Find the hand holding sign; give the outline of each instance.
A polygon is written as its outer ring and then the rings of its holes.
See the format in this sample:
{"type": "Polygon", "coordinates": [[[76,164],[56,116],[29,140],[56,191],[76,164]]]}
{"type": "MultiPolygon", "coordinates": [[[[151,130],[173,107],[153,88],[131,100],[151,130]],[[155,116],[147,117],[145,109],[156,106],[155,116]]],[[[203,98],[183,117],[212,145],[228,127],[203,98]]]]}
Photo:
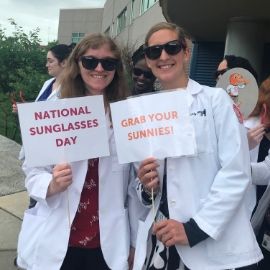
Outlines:
{"type": "Polygon", "coordinates": [[[71,167],[69,164],[65,163],[64,164],[60,164],[56,165],[53,169],[53,176],[52,180],[49,185],[47,195],[47,197],[51,196],[57,193],[59,193],[65,191],[72,182],[72,174],[71,167]]]}
{"type": "Polygon", "coordinates": [[[144,160],[140,165],[138,172],[138,177],[140,180],[143,186],[145,191],[149,193],[153,190],[154,193],[157,193],[159,189],[159,181],[157,169],[159,166],[159,165],[156,160],[156,159],[151,157],[144,160]]]}

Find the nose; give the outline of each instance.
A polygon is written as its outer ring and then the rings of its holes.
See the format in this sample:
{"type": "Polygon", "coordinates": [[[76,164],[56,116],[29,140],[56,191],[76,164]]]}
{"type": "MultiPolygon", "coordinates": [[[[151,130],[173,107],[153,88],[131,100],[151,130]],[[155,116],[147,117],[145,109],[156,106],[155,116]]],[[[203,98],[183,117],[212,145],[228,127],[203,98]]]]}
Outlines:
{"type": "Polygon", "coordinates": [[[161,60],[166,60],[170,57],[169,56],[164,49],[162,49],[160,57],[161,60]]]}
{"type": "Polygon", "coordinates": [[[104,70],[100,62],[99,62],[96,68],[95,67],[95,71],[104,71],[104,70]]]}

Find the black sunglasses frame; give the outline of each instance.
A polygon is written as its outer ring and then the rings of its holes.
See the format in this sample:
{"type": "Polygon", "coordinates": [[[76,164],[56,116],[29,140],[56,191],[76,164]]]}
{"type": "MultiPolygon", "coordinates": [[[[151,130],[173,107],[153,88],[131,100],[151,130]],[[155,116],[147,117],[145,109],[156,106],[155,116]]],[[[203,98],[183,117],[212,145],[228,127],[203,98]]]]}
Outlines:
{"type": "Polygon", "coordinates": [[[132,71],[134,75],[139,77],[140,76],[143,74],[144,78],[149,79],[153,79],[155,77],[151,71],[146,71],[139,68],[135,68],[135,66],[132,71]]]}
{"type": "Polygon", "coordinates": [[[163,50],[165,50],[166,53],[170,55],[174,55],[178,54],[181,50],[186,48],[186,47],[181,41],[177,40],[173,40],[161,45],[156,45],[145,47],[144,50],[146,57],[150,59],[151,60],[157,60],[161,55],[163,50]]]}
{"type": "Polygon", "coordinates": [[[81,61],[83,67],[88,70],[95,70],[99,63],[101,63],[102,68],[106,71],[111,71],[116,70],[119,63],[119,60],[118,60],[114,58],[98,58],[91,56],[82,56],[78,59],[81,61]]]}

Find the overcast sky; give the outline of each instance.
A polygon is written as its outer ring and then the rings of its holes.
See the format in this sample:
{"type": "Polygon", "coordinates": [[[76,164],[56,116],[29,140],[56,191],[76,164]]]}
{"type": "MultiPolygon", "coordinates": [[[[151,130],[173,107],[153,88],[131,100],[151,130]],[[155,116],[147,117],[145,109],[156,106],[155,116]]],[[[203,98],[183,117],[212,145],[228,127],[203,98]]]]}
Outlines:
{"type": "Polygon", "coordinates": [[[10,26],[8,19],[13,18],[18,25],[23,27],[24,32],[28,34],[32,30],[36,29],[38,26],[40,29],[40,37],[42,40],[42,44],[46,44],[50,41],[56,40],[58,31],[59,13],[60,9],[75,8],[80,8],[103,7],[106,0],[0,0],[0,24],[2,29],[6,27],[6,34],[9,35],[15,29],[10,26]]]}

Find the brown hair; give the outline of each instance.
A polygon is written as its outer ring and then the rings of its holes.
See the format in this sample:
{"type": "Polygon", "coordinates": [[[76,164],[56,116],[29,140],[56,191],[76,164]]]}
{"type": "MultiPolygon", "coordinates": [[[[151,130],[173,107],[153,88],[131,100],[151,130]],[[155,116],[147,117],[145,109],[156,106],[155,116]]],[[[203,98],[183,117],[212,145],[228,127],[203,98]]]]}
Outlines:
{"type": "Polygon", "coordinates": [[[75,97],[79,97],[87,95],[87,90],[80,74],[79,61],[80,57],[84,55],[86,51],[90,48],[97,49],[104,45],[108,45],[112,53],[117,60],[119,60],[119,64],[117,66],[114,77],[111,83],[105,90],[104,94],[105,102],[112,102],[120,100],[126,98],[128,94],[128,90],[124,74],[124,70],[120,50],[114,41],[109,37],[102,34],[96,33],[98,34],[91,34],[84,37],[76,46],[73,50],[67,62],[67,66],[65,67],[61,81],[61,98],[75,97]]]}
{"type": "Polygon", "coordinates": [[[176,32],[178,36],[179,41],[183,46],[184,49],[188,48],[187,47],[187,39],[190,39],[189,35],[186,32],[183,28],[173,23],[165,22],[160,22],[151,27],[147,34],[146,33],[145,42],[145,46],[149,46],[148,45],[149,40],[154,33],[160,30],[166,29],[169,30],[176,32]]]}
{"type": "Polygon", "coordinates": [[[268,118],[270,122],[270,76],[264,80],[261,84],[259,88],[259,94],[257,103],[254,109],[250,115],[248,116],[250,117],[254,117],[259,116],[262,110],[264,104],[266,105],[268,113],[267,116],[267,120],[268,118]]]}

